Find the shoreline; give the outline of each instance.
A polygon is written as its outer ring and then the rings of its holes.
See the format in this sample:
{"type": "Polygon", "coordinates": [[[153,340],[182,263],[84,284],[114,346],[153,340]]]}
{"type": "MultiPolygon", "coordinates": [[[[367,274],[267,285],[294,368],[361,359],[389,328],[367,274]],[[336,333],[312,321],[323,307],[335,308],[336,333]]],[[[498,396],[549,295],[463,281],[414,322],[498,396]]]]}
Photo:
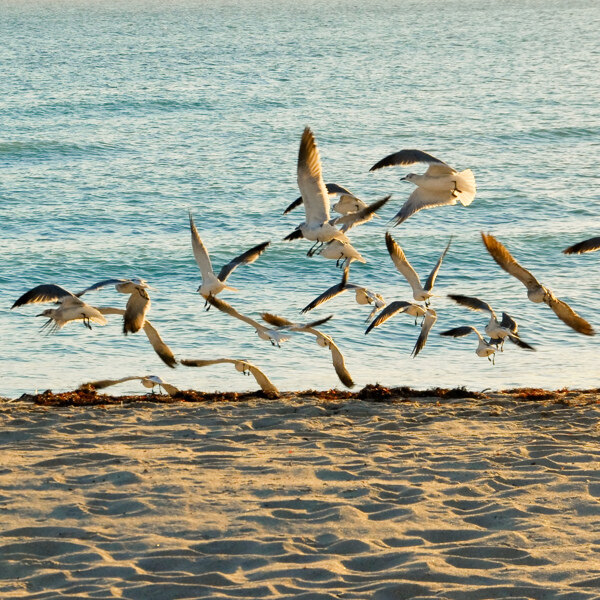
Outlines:
{"type": "Polygon", "coordinates": [[[104,394],[92,389],[79,389],[54,394],[50,389],[38,394],[23,394],[17,398],[11,399],[0,396],[0,403],[30,402],[42,406],[88,406],[145,402],[160,404],[212,402],[245,402],[253,400],[275,400],[284,401],[297,398],[311,398],[324,401],[362,400],[372,402],[400,403],[414,401],[418,399],[450,400],[467,399],[484,401],[505,399],[519,401],[553,401],[568,404],[587,404],[600,403],[600,388],[579,389],[565,388],[554,390],[528,387],[487,390],[481,392],[471,391],[464,388],[431,388],[424,390],[419,390],[405,386],[389,388],[376,384],[370,384],[355,392],[339,389],[286,391],[273,394],[259,390],[251,392],[204,392],[196,390],[179,390],[174,395],[148,393],[117,395],[104,394]]]}

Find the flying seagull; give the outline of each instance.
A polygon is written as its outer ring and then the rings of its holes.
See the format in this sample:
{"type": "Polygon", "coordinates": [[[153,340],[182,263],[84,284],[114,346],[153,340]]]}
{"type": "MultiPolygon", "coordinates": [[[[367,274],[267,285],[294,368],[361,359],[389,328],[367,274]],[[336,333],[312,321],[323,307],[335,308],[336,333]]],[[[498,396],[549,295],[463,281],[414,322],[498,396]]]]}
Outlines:
{"type": "Polygon", "coordinates": [[[496,347],[489,342],[486,342],[479,331],[475,327],[469,326],[462,326],[440,333],[441,336],[452,337],[462,337],[473,333],[476,334],[479,339],[478,346],[476,350],[476,354],[481,357],[487,357],[495,365],[495,358],[496,347]]]}
{"type": "Polygon", "coordinates": [[[316,298],[302,309],[301,313],[305,313],[328,301],[347,290],[355,291],[356,302],[361,305],[372,304],[373,308],[366,320],[370,320],[378,310],[385,307],[386,303],[382,296],[364,287],[348,282],[349,270],[349,265],[344,270],[341,282],[331,287],[316,298]]]}
{"type": "Polygon", "coordinates": [[[452,240],[452,236],[445,249],[442,253],[435,266],[429,275],[423,287],[419,277],[408,261],[402,249],[393,238],[389,232],[386,232],[385,237],[387,249],[393,262],[397,269],[406,279],[412,288],[414,300],[418,302],[425,302],[428,306],[430,298],[433,296],[432,290],[441,265],[449,249],[452,240]]]}
{"type": "Polygon", "coordinates": [[[475,311],[481,311],[486,312],[490,315],[490,319],[485,328],[485,332],[490,338],[490,342],[498,346],[502,349],[506,338],[510,339],[516,345],[524,349],[535,351],[535,348],[523,341],[518,334],[518,325],[516,321],[505,312],[502,313],[502,320],[498,321],[497,315],[490,305],[485,302],[473,297],[455,294],[448,294],[448,297],[463,306],[475,311]]]}
{"type": "Polygon", "coordinates": [[[11,309],[28,304],[37,303],[56,302],[60,305],[56,308],[48,309],[37,315],[48,317],[48,321],[43,325],[42,329],[48,328],[48,333],[55,333],[70,321],[81,320],[87,329],[92,329],[91,322],[101,325],[105,325],[107,321],[97,309],[85,303],[76,295],[60,286],[53,284],[41,284],[26,292],[14,302],[11,309]]]}
{"type": "Polygon", "coordinates": [[[252,374],[263,391],[267,394],[275,397],[279,396],[279,391],[263,371],[251,363],[246,360],[223,358],[218,359],[204,360],[198,360],[184,359],[180,360],[180,364],[190,367],[202,367],[217,364],[226,363],[230,363],[234,365],[236,370],[246,375],[252,374]]]}
{"type": "Polygon", "coordinates": [[[226,302],[212,296],[207,299],[209,303],[216,307],[217,309],[254,327],[259,338],[270,341],[272,345],[280,347],[280,344],[290,339],[290,333],[304,331],[308,328],[317,326],[329,320],[333,315],[304,325],[298,325],[292,324],[293,328],[288,326],[271,328],[266,327],[257,321],[240,313],[236,309],[226,302]]]}
{"type": "Polygon", "coordinates": [[[538,282],[534,276],[517,262],[503,244],[491,235],[481,232],[482,239],[489,253],[499,266],[520,281],[526,286],[528,299],[535,303],[545,302],[562,321],[576,331],[585,335],[596,335],[593,327],[573,310],[568,304],[556,298],[553,292],[538,282]]]}
{"type": "Polygon", "coordinates": [[[143,386],[150,389],[151,387],[153,393],[156,386],[163,389],[171,397],[179,391],[176,387],[164,381],[161,377],[154,375],[149,375],[147,376],[130,376],[119,379],[109,380],[111,379],[95,381],[83,384],[77,389],[82,390],[92,389],[94,390],[103,389],[110,386],[129,381],[136,380],[140,380],[143,386]]]}
{"type": "Polygon", "coordinates": [[[595,237],[580,242],[573,245],[561,251],[565,254],[579,254],[597,251],[600,250],[600,237],[595,237]]]}
{"type": "MultiPolygon", "coordinates": [[[[164,342],[150,321],[145,320],[142,328],[153,348],[156,353],[166,365],[172,368],[175,368],[177,361],[172,351],[164,342]]],[[[111,307],[99,307],[97,310],[103,315],[119,315],[124,316],[126,311],[123,309],[111,307]]]]}
{"type": "MultiPolygon", "coordinates": [[[[298,226],[293,232],[283,239],[287,241],[303,238],[315,242],[306,255],[312,257],[320,246],[333,240],[337,240],[345,244],[350,244],[350,240],[343,231],[335,227],[337,219],[330,219],[330,205],[329,196],[322,175],[320,157],[313,134],[309,127],[305,127],[302,137],[299,150],[297,170],[297,181],[303,200],[305,212],[305,221],[298,226]]],[[[359,212],[340,217],[346,225],[354,218],[359,218],[359,212]]]]}
{"type": "Polygon", "coordinates": [[[144,323],[146,314],[150,307],[151,302],[146,289],[152,289],[145,280],[137,278],[131,279],[108,279],[97,283],[76,294],[79,297],[90,291],[94,291],[109,285],[115,285],[115,289],[121,293],[131,295],[127,303],[123,321],[123,332],[125,335],[139,331],[142,327],[144,323]]]}
{"type": "MultiPolygon", "coordinates": [[[[301,331],[314,335],[319,346],[329,348],[334,368],[341,382],[347,387],[353,387],[354,383],[351,376],[346,367],[344,358],[340,350],[331,337],[314,328],[321,323],[317,322],[301,326],[293,323],[286,319],[270,313],[262,313],[261,318],[270,324],[282,329],[287,328],[294,330],[299,327],[302,327],[301,331]]],[[[324,322],[332,317],[330,317],[320,322],[324,322]]]]}
{"type": "Polygon", "coordinates": [[[420,334],[411,353],[411,357],[415,358],[424,347],[431,329],[437,320],[437,314],[435,310],[431,308],[427,308],[426,313],[421,326],[420,334]]]}
{"type": "MultiPolygon", "coordinates": [[[[197,291],[208,301],[208,297],[213,297],[220,293],[224,288],[233,291],[237,291],[237,289],[225,284],[225,282],[234,269],[240,265],[252,263],[263,253],[270,243],[269,241],[257,245],[238,256],[222,267],[218,275],[215,275],[208,252],[201,239],[195,226],[191,212],[189,213],[192,247],[194,256],[202,275],[202,282],[197,291]]],[[[210,307],[207,301],[204,306],[210,307]]]]}
{"type": "Polygon", "coordinates": [[[418,163],[424,163],[429,165],[427,171],[422,175],[410,173],[401,180],[412,182],[417,186],[395,217],[395,225],[398,225],[420,210],[445,205],[455,205],[459,200],[463,206],[471,205],[476,193],[476,187],[474,175],[470,169],[459,172],[442,161],[423,151],[415,149],[403,149],[384,158],[371,167],[370,171],[390,166],[406,166],[418,163]]]}

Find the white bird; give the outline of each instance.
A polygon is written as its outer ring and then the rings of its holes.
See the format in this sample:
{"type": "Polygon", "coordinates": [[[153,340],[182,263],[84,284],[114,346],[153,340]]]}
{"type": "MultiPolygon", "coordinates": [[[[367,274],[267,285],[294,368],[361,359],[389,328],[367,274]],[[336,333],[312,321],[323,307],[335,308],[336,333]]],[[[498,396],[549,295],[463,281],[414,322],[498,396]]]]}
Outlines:
{"type": "Polygon", "coordinates": [[[429,332],[437,320],[437,314],[435,310],[431,308],[427,308],[426,313],[421,326],[421,330],[419,336],[411,353],[411,357],[415,358],[424,347],[428,338],[429,332]]]}
{"type": "MultiPolygon", "coordinates": [[[[288,240],[303,238],[316,242],[306,254],[312,257],[318,247],[335,239],[345,244],[351,244],[345,233],[336,227],[337,219],[330,219],[329,195],[323,180],[320,157],[312,131],[307,126],[302,135],[298,157],[297,180],[302,197],[305,211],[305,221],[298,226],[294,231],[283,239],[288,240]]],[[[353,219],[346,219],[346,224],[353,219]]],[[[353,216],[346,215],[342,219],[353,216]]]]}
{"type": "MultiPolygon", "coordinates": [[[[172,368],[175,368],[177,361],[172,351],[164,342],[159,334],[150,321],[145,320],[142,328],[153,348],[156,353],[166,365],[172,368]]],[[[119,315],[124,316],[126,311],[120,308],[108,307],[98,307],[98,311],[103,315],[119,315]]]]}
{"type": "Polygon", "coordinates": [[[217,309],[254,327],[259,338],[270,341],[272,345],[280,347],[280,344],[290,339],[290,332],[300,332],[305,331],[305,328],[317,326],[329,320],[332,315],[305,325],[294,325],[294,327],[283,327],[269,328],[249,317],[240,313],[228,303],[213,296],[207,299],[209,303],[216,307],[217,309]]]}
{"type": "Polygon", "coordinates": [[[370,171],[390,166],[406,166],[418,163],[425,163],[429,165],[427,171],[422,175],[410,173],[401,179],[413,183],[417,186],[401,209],[395,216],[397,226],[419,210],[445,205],[454,205],[459,201],[464,206],[471,205],[476,193],[476,187],[474,175],[470,169],[459,172],[442,161],[423,151],[414,149],[404,149],[387,156],[371,167],[370,171]]]}
{"type": "Polygon", "coordinates": [[[373,308],[366,320],[370,320],[376,312],[386,305],[384,298],[379,294],[375,293],[364,287],[348,282],[349,269],[348,265],[344,270],[341,282],[331,287],[316,298],[302,309],[301,313],[305,313],[328,301],[347,290],[351,290],[355,292],[356,302],[361,305],[372,304],[373,308]]]}
{"type": "MultiPolygon", "coordinates": [[[[270,313],[262,313],[261,318],[267,322],[279,328],[289,328],[292,330],[296,330],[301,327],[301,331],[314,335],[319,346],[326,347],[330,350],[333,365],[337,375],[341,382],[347,387],[352,387],[355,385],[349,372],[346,367],[344,358],[339,348],[330,336],[315,329],[320,323],[318,321],[307,325],[298,325],[286,319],[270,313]]],[[[331,316],[326,319],[322,320],[321,323],[330,320],[331,316]]]]}
{"type": "Polygon", "coordinates": [[[245,375],[252,374],[261,388],[267,395],[276,397],[279,396],[279,391],[263,371],[251,363],[246,360],[223,358],[218,359],[204,360],[198,360],[184,359],[180,360],[180,364],[190,367],[202,367],[217,364],[226,363],[230,363],[234,365],[236,370],[245,375]]]}
{"type": "Polygon", "coordinates": [[[147,376],[134,376],[124,377],[120,379],[112,380],[101,380],[83,384],[77,389],[82,390],[94,389],[93,390],[103,389],[110,386],[129,381],[136,380],[140,380],[143,386],[152,390],[153,394],[156,386],[163,389],[171,397],[179,391],[176,387],[164,381],[161,377],[154,375],[149,375],[147,376]]]}
{"type": "Polygon", "coordinates": [[[502,320],[498,321],[497,315],[490,305],[485,302],[473,297],[455,294],[448,294],[448,297],[463,306],[475,311],[481,311],[489,313],[490,319],[485,328],[485,332],[490,338],[490,343],[497,344],[502,349],[506,338],[510,339],[513,343],[524,349],[535,351],[535,348],[523,341],[518,334],[518,325],[516,321],[505,312],[502,313],[502,320]]]}
{"type": "Polygon", "coordinates": [[[485,246],[492,257],[500,267],[520,281],[526,286],[528,299],[535,303],[546,303],[562,321],[576,331],[585,335],[596,335],[593,327],[573,310],[568,304],[558,299],[551,290],[539,283],[535,277],[515,260],[503,244],[491,235],[481,232],[481,236],[485,246]]]}
{"type": "Polygon", "coordinates": [[[149,286],[145,280],[137,278],[131,279],[108,279],[95,284],[76,294],[79,297],[88,292],[93,291],[109,285],[115,285],[115,289],[121,293],[131,295],[127,303],[123,321],[123,332],[125,335],[139,331],[142,327],[144,323],[146,315],[150,307],[151,302],[146,289],[154,289],[149,286]]]}
{"type": "MultiPolygon", "coordinates": [[[[270,243],[269,241],[259,244],[238,256],[222,267],[218,275],[215,275],[208,252],[201,239],[195,226],[191,212],[189,213],[192,247],[194,256],[202,275],[202,283],[197,290],[207,301],[209,297],[214,297],[225,289],[233,291],[238,291],[237,289],[225,284],[226,280],[233,270],[240,265],[252,263],[263,253],[270,243]]],[[[205,306],[210,307],[206,302],[205,306]]]]}
{"type": "Polygon", "coordinates": [[[58,302],[59,306],[52,309],[48,309],[37,315],[48,317],[48,321],[43,325],[42,329],[48,328],[48,333],[55,333],[70,321],[81,320],[88,329],[92,329],[90,321],[100,325],[105,325],[107,321],[97,309],[85,303],[76,295],[60,286],[53,284],[41,284],[26,292],[14,302],[11,309],[24,305],[35,303],[58,302]]]}
{"type": "Polygon", "coordinates": [[[565,254],[579,254],[597,251],[600,250],[600,237],[595,237],[580,242],[573,245],[561,251],[565,254]]]}
{"type": "Polygon", "coordinates": [[[412,288],[414,300],[418,302],[425,302],[428,306],[429,300],[434,294],[432,292],[438,273],[444,258],[448,251],[452,240],[452,236],[426,281],[425,286],[422,285],[419,277],[410,264],[401,248],[393,238],[389,232],[386,232],[385,238],[388,251],[393,262],[397,269],[406,279],[412,288]]]}
{"type": "Polygon", "coordinates": [[[494,358],[489,358],[495,355],[496,347],[489,342],[486,341],[475,327],[469,326],[462,326],[440,333],[441,336],[452,337],[462,337],[470,334],[475,333],[479,339],[478,346],[476,350],[476,354],[481,357],[487,357],[494,365],[495,363],[494,358]]]}

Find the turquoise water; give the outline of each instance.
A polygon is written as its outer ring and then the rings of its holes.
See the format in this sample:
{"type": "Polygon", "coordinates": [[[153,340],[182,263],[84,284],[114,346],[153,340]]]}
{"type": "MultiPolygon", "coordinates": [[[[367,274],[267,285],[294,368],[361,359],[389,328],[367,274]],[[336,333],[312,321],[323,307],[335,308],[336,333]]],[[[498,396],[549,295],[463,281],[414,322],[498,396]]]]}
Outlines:
{"type": "MultiPolygon", "coordinates": [[[[391,232],[424,278],[450,238],[455,239],[439,275],[434,303],[439,319],[421,356],[409,357],[419,331],[401,314],[364,337],[366,309],[346,293],[308,315],[336,315],[324,328],[338,343],[358,387],[373,382],[419,387],[464,385],[474,390],[522,385],[586,387],[599,385],[600,335],[590,339],[572,332],[546,307],[527,302],[524,286],[498,268],[480,243],[480,230],[492,232],[544,283],[600,330],[600,253],[566,257],[559,250],[577,241],[599,234],[600,79],[599,2],[355,2],[224,1],[126,2],[0,1],[0,265],[1,394],[11,396],[42,389],[65,390],[94,379],[154,373],[183,388],[244,390],[256,387],[226,364],[205,369],[167,368],[157,359],[142,333],[125,338],[115,320],[90,332],[75,322],[50,338],[39,333],[41,306],[8,310],[19,294],[40,283],[55,283],[76,291],[107,277],[144,277],[155,287],[149,317],[179,358],[244,357],[262,367],[280,389],[340,387],[327,351],[299,335],[279,349],[257,339],[253,329],[214,310],[205,313],[196,289],[201,280],[191,251],[187,212],[190,208],[216,268],[250,246],[270,238],[273,244],[255,264],[236,270],[228,282],[241,291],[220,296],[251,316],[266,310],[299,320],[299,309],[340,278],[334,261],[305,257],[309,242],[282,243],[281,239],[303,220],[303,211],[280,215],[297,193],[295,160],[303,127],[310,125],[319,143],[325,179],[348,187],[367,202],[393,193],[381,216],[351,233],[352,241],[369,263],[352,267],[350,280],[379,292],[389,301],[410,298],[410,288],[391,263],[383,242],[386,225],[413,188],[399,179],[408,171],[400,168],[368,173],[369,167],[388,153],[407,147],[424,149],[459,169],[472,168],[479,190],[471,207],[456,206],[420,212],[391,232]],[[486,316],[457,307],[444,297],[447,292],[475,295],[519,319],[522,337],[539,349],[533,354],[508,345],[493,365],[475,355],[476,338],[445,339],[436,334],[459,324],[486,325],[486,316]]],[[[123,305],[125,297],[108,287],[87,300],[98,305],[123,305]]],[[[114,389],[115,393],[140,389],[133,384],[114,389]]]]}

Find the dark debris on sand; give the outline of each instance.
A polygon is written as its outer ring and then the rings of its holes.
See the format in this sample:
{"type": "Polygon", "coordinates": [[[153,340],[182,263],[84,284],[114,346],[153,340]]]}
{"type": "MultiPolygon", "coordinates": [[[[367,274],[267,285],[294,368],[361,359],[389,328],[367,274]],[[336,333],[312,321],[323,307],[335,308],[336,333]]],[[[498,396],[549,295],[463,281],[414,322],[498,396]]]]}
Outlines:
{"type": "MultiPolygon", "coordinates": [[[[389,388],[376,384],[369,384],[357,392],[351,392],[334,389],[322,391],[312,390],[283,393],[281,399],[300,397],[310,397],[323,401],[331,402],[355,399],[364,401],[390,403],[411,401],[418,398],[438,399],[438,401],[459,399],[488,400],[498,395],[514,401],[551,401],[569,405],[585,403],[600,403],[600,389],[576,390],[563,389],[552,391],[539,388],[516,388],[484,393],[467,390],[463,387],[448,389],[438,387],[425,390],[416,390],[405,386],[389,388]]],[[[262,391],[238,393],[234,392],[219,392],[209,393],[192,390],[181,390],[172,396],[159,394],[113,396],[99,393],[91,388],[82,388],[73,391],[55,394],[50,390],[37,394],[24,394],[17,400],[30,402],[43,406],[88,406],[146,402],[169,404],[180,402],[239,402],[274,397],[262,391]]]]}

